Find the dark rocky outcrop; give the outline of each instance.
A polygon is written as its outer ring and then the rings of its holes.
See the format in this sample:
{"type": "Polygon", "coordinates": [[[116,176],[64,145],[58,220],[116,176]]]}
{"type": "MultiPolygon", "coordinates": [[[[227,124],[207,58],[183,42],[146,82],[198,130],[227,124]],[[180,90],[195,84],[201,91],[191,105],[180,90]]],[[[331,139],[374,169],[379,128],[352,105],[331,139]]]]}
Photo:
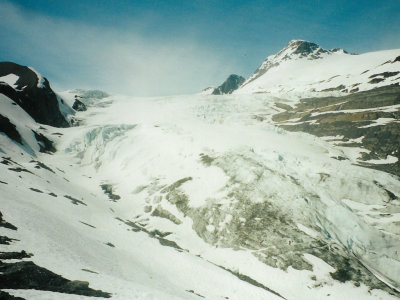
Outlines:
{"type": "MultiPolygon", "coordinates": [[[[7,252],[0,252],[0,289],[31,289],[69,294],[88,296],[95,297],[110,298],[112,294],[90,288],[88,282],[76,280],[69,280],[45,268],[38,266],[33,261],[21,260],[28,259],[33,255],[23,250],[18,252],[13,251],[7,252]]],[[[16,231],[17,227],[5,221],[0,211],[0,227],[5,227],[16,231]]],[[[12,299],[23,300],[23,298],[15,297],[5,291],[0,291],[0,299],[12,299]]],[[[0,244],[9,244],[17,240],[9,238],[5,236],[0,236],[0,244]]]]}
{"type": "Polygon", "coordinates": [[[35,138],[38,142],[39,148],[40,148],[39,151],[43,153],[47,153],[50,154],[56,152],[56,148],[54,147],[54,143],[45,136],[42,134],[35,131],[33,131],[35,138]]]}
{"type": "Polygon", "coordinates": [[[7,289],[32,289],[50,291],[71,294],[90,296],[97,297],[110,298],[110,294],[102,291],[89,288],[89,282],[75,280],[71,281],[63,277],[37,265],[31,261],[20,261],[13,263],[8,263],[0,262],[0,287],[7,289]]]}
{"type": "Polygon", "coordinates": [[[230,94],[237,89],[244,83],[245,79],[241,76],[233,74],[226,79],[224,83],[215,89],[212,93],[214,95],[230,94]]]}
{"type": "Polygon", "coordinates": [[[16,297],[6,292],[2,291],[0,291],[0,299],[5,300],[26,300],[20,297],[16,297]]]}
{"type": "Polygon", "coordinates": [[[85,104],[78,99],[76,97],[75,100],[73,104],[72,108],[77,111],[86,111],[87,109],[85,104]]]}
{"type": "Polygon", "coordinates": [[[6,134],[9,138],[22,145],[22,139],[14,124],[12,124],[8,118],[0,114],[0,132],[2,132],[6,134]]]}
{"type": "Polygon", "coordinates": [[[0,213],[0,227],[8,228],[9,229],[13,230],[17,230],[17,227],[8,222],[3,219],[3,216],[1,212],[0,213]]]}
{"type": "Polygon", "coordinates": [[[368,77],[370,78],[374,78],[380,76],[382,76],[384,78],[392,77],[398,75],[400,72],[384,72],[382,73],[374,74],[368,77]]]}
{"type": "Polygon", "coordinates": [[[375,78],[370,81],[368,83],[374,84],[384,81],[384,78],[375,78]]]}
{"type": "Polygon", "coordinates": [[[336,145],[348,147],[361,147],[370,151],[368,153],[363,153],[361,159],[367,162],[360,165],[381,170],[400,176],[400,161],[392,164],[368,164],[367,160],[376,159],[385,159],[389,155],[396,157],[400,160],[400,110],[394,109],[390,111],[380,109],[400,104],[400,86],[396,85],[391,85],[349,95],[340,97],[330,97],[302,99],[294,108],[288,107],[285,111],[275,115],[271,118],[281,127],[289,131],[303,131],[320,137],[329,136],[344,136],[339,140],[335,141],[336,145]],[[389,122],[381,125],[371,126],[377,120],[381,118],[393,119],[393,122],[389,122]],[[349,139],[357,139],[363,137],[359,143],[349,143],[349,139]],[[296,124],[285,124],[286,121],[290,122],[294,119],[297,119],[296,124]],[[359,111],[348,111],[355,109],[359,111]]]}
{"type": "Polygon", "coordinates": [[[15,90],[10,86],[7,83],[0,81],[0,93],[6,96],[15,102],[16,104],[20,105],[22,102],[19,98],[17,91],[15,90]]]}
{"type": "Polygon", "coordinates": [[[119,200],[122,197],[118,196],[120,195],[114,194],[114,190],[112,185],[110,184],[101,184],[100,186],[103,191],[108,197],[111,201],[115,202],[119,200]]]}
{"type": "MultiPolygon", "coordinates": [[[[289,43],[289,44],[286,48],[290,47],[294,49],[293,54],[297,54],[303,57],[313,54],[317,51],[318,53],[314,55],[316,55],[328,52],[328,51],[323,49],[318,45],[314,43],[306,41],[301,40],[297,40],[289,43]]],[[[339,51],[337,50],[339,49],[334,49],[335,52],[339,51]]]]}
{"type": "Polygon", "coordinates": [[[1,77],[11,74],[16,74],[19,78],[16,83],[16,87],[15,89],[3,83],[0,86],[0,92],[2,93],[14,101],[26,111],[36,122],[57,127],[68,127],[69,124],[61,112],[59,106],[57,96],[51,88],[49,82],[46,78],[38,78],[38,75],[30,68],[10,62],[0,62],[0,77],[1,77]]]}
{"type": "Polygon", "coordinates": [[[77,199],[73,197],[68,195],[64,195],[64,197],[72,201],[70,202],[75,205],[79,205],[80,204],[86,206],[88,205],[82,201],[77,199]]]}

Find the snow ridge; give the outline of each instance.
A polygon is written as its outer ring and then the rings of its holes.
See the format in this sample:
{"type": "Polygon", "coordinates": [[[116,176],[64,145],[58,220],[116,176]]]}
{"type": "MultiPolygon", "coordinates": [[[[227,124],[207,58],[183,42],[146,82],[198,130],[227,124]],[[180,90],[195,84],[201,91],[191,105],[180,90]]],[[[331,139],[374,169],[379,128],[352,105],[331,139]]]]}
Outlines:
{"type": "Polygon", "coordinates": [[[32,67],[27,67],[31,70],[36,74],[37,78],[37,87],[40,88],[44,88],[45,86],[45,80],[43,76],[36,70],[32,67]]]}
{"type": "Polygon", "coordinates": [[[329,95],[338,96],[360,91],[364,91],[379,87],[400,83],[400,58],[400,49],[381,51],[354,55],[348,53],[344,50],[339,48],[327,50],[314,43],[302,40],[291,40],[288,45],[276,54],[268,56],[256,71],[243,84],[234,94],[243,94],[266,93],[279,97],[297,100],[301,98],[329,95]]]}

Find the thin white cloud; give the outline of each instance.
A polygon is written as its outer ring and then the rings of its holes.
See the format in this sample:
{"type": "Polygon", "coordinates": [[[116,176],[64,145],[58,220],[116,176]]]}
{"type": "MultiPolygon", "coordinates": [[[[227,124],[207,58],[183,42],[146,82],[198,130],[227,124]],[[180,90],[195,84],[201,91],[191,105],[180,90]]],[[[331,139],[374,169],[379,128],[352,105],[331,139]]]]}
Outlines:
{"type": "MultiPolygon", "coordinates": [[[[193,40],[194,35],[158,40],[153,37],[146,37],[133,27],[121,29],[95,26],[88,24],[75,22],[65,19],[51,17],[26,11],[8,2],[0,2],[0,26],[6,30],[0,35],[5,50],[22,60],[16,62],[22,64],[32,64],[60,88],[72,88],[76,87],[91,88],[98,88],[113,92],[137,95],[167,95],[197,92],[213,83],[218,83],[235,70],[235,64],[219,53],[207,47],[207,41],[193,40]],[[42,70],[47,70],[54,79],[48,74],[42,70]],[[24,62],[24,58],[29,62],[24,62]]],[[[140,20],[135,20],[136,24],[140,24],[140,20]]]]}

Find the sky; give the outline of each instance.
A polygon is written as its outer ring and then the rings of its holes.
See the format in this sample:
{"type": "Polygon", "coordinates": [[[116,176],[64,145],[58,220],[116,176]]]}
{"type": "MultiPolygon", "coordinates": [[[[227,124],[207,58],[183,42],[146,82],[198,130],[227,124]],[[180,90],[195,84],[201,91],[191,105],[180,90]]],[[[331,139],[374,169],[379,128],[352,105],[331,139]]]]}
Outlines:
{"type": "Polygon", "coordinates": [[[302,39],[314,42],[326,49],[343,48],[350,52],[360,53],[387,49],[400,48],[400,0],[370,1],[345,0],[331,1],[322,0],[304,1],[255,1],[183,0],[179,1],[79,0],[60,1],[46,0],[0,0],[0,61],[11,61],[24,65],[32,66],[45,76],[57,91],[74,88],[99,89],[109,92],[137,96],[155,96],[196,93],[209,86],[218,86],[232,73],[248,77],[253,73],[266,57],[279,51],[292,39],[302,39]]]}

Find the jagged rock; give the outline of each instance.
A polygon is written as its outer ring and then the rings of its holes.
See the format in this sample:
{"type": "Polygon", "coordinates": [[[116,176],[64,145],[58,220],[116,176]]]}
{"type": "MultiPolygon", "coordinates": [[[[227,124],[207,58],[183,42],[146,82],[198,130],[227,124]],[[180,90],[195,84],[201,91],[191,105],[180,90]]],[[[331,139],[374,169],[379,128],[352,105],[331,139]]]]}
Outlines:
{"type": "Polygon", "coordinates": [[[0,227],[8,228],[9,229],[13,230],[17,230],[17,227],[16,227],[10,223],[4,220],[3,217],[2,213],[0,211],[0,227]]]}
{"type": "Polygon", "coordinates": [[[38,133],[35,131],[33,131],[34,134],[36,139],[38,142],[40,149],[39,151],[43,153],[48,153],[50,154],[55,152],[56,150],[52,141],[47,138],[47,137],[40,133],[38,133]]]}
{"type": "Polygon", "coordinates": [[[16,297],[6,292],[2,291],[0,291],[0,299],[5,300],[25,300],[25,299],[20,297],[16,297]]]}
{"type": "MultiPolygon", "coordinates": [[[[285,47],[283,51],[287,50],[288,49],[293,49],[292,54],[297,54],[301,56],[307,56],[313,54],[312,58],[318,58],[319,54],[328,52],[329,51],[323,49],[318,45],[314,43],[302,40],[292,40],[287,47],[285,47]]],[[[334,49],[335,52],[339,51],[337,50],[339,49],[334,49]]]]}
{"type": "Polygon", "coordinates": [[[245,80],[242,76],[231,74],[225,81],[223,84],[213,90],[212,94],[215,95],[229,94],[231,93],[235,90],[238,89],[245,80]]]}
{"type": "Polygon", "coordinates": [[[84,281],[71,281],[62,277],[59,275],[37,265],[31,261],[21,261],[14,263],[8,263],[0,262],[0,287],[7,289],[33,289],[50,291],[63,293],[98,297],[109,298],[110,294],[102,291],[89,288],[89,283],[84,281]]]}
{"type": "Polygon", "coordinates": [[[75,99],[75,100],[73,104],[72,108],[77,111],[86,111],[87,109],[85,104],[76,98],[75,99]]]}
{"type": "Polygon", "coordinates": [[[330,50],[326,50],[322,48],[318,45],[314,43],[302,40],[291,40],[289,44],[276,54],[268,57],[254,73],[250,78],[245,81],[243,85],[245,85],[255,80],[264,74],[270,69],[279,65],[282,61],[293,60],[303,58],[310,60],[320,59],[322,56],[322,54],[329,53],[341,52],[348,53],[342,49],[337,48],[330,50]]]}
{"type": "MultiPolygon", "coordinates": [[[[304,131],[320,137],[327,136],[343,136],[341,146],[352,147],[350,146],[359,147],[369,150],[369,153],[363,153],[361,159],[366,161],[372,159],[385,159],[389,155],[396,157],[400,159],[400,124],[398,121],[400,118],[400,112],[381,111],[380,107],[388,107],[400,104],[400,87],[395,85],[378,88],[341,97],[330,97],[302,99],[293,109],[282,112],[273,116],[272,120],[278,123],[284,129],[290,131],[304,131]],[[382,126],[372,126],[376,120],[381,118],[392,119],[394,120],[382,126]],[[353,144],[345,143],[346,139],[357,139],[363,137],[360,143],[353,144]],[[300,118],[296,124],[284,124],[296,118],[300,118]],[[345,110],[356,110],[361,110],[361,111],[349,113],[345,110]]],[[[363,166],[370,167],[388,172],[400,176],[400,164],[398,160],[395,164],[378,164],[374,165],[362,164],[363,166]]]]}
{"type": "Polygon", "coordinates": [[[110,184],[101,184],[101,188],[105,194],[109,197],[110,200],[115,202],[121,198],[119,195],[115,194],[114,194],[113,190],[113,186],[110,184]]]}
{"type": "Polygon", "coordinates": [[[60,110],[59,101],[56,94],[53,92],[47,79],[43,77],[31,68],[10,62],[0,62],[0,77],[6,76],[12,74],[14,74],[20,78],[15,83],[16,87],[14,88],[8,86],[4,83],[0,85],[0,93],[2,93],[13,100],[27,112],[36,122],[57,127],[67,127],[70,125],[60,110]]]}
{"type": "Polygon", "coordinates": [[[10,122],[10,120],[6,117],[0,114],[0,132],[4,132],[9,138],[22,145],[22,141],[21,136],[16,128],[16,126],[10,122]]]}

